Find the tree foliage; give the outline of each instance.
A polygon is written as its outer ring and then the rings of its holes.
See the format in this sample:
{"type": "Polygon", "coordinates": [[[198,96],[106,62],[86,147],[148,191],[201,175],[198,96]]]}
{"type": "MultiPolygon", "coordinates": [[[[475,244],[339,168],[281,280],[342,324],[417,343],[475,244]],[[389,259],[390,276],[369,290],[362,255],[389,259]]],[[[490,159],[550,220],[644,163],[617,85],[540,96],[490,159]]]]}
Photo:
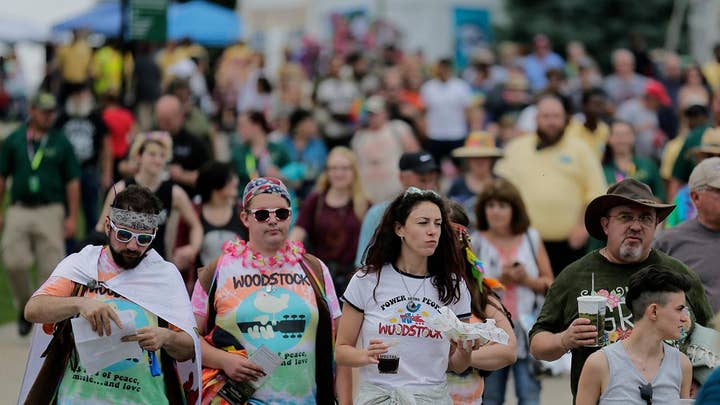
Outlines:
{"type": "Polygon", "coordinates": [[[629,47],[630,43],[629,37],[632,33],[639,34],[644,38],[648,49],[663,47],[666,30],[673,8],[673,0],[648,0],[638,1],[616,0],[505,0],[506,11],[509,21],[507,26],[497,28],[498,38],[529,44],[535,33],[545,33],[551,40],[556,51],[564,51],[566,45],[569,41],[576,40],[584,43],[589,53],[594,56],[603,67],[607,68],[611,51],[620,47],[629,47]]]}

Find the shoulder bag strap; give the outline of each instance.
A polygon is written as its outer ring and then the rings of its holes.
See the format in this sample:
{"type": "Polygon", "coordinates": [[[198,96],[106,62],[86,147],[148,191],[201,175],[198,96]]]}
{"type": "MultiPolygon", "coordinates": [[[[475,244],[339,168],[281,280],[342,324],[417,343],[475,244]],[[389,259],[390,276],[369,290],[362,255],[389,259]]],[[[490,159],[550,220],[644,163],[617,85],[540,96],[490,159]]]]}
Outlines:
{"type": "Polygon", "coordinates": [[[334,339],[332,317],[325,291],[324,275],[319,259],[306,253],[299,263],[308,278],[316,297],[319,317],[317,328],[315,350],[316,362],[315,379],[317,396],[315,401],[319,404],[333,404],[335,400],[334,355],[334,339]]]}
{"type": "MultiPolygon", "coordinates": [[[[170,356],[165,349],[160,349],[161,370],[162,370],[166,396],[170,404],[185,404],[182,384],[175,365],[175,359],[170,356]]],[[[168,322],[164,319],[158,316],[158,326],[164,328],[168,328],[168,322]]]]}

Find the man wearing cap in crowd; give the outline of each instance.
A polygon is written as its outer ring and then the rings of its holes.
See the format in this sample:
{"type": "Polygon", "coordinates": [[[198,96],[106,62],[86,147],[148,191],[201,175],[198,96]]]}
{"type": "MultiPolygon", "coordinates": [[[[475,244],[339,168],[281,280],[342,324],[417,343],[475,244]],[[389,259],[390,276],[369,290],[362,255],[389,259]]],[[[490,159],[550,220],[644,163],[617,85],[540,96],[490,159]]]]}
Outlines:
{"type": "MultiPolygon", "coordinates": [[[[150,246],[157,233],[161,203],[148,188],[132,185],[117,195],[103,225],[108,241],[106,246],[88,246],[64,259],[25,306],[25,315],[29,321],[46,324],[34,332],[20,403],[46,403],[54,395],[58,403],[105,403],[199,404],[200,346],[191,305],[181,275],[174,265],[162,259],[150,246]],[[91,371],[81,350],[74,345],[64,346],[62,341],[73,340],[67,321],[79,315],[100,338],[119,334],[123,342],[137,342],[140,348],[138,355],[91,371]],[[37,373],[46,348],[50,348],[43,369],[55,371],[37,373]],[[50,337],[57,340],[48,345],[50,337]],[[54,338],[52,324],[56,327],[54,338]],[[60,378],[51,380],[53,374],[60,378]],[[75,360],[80,352],[79,363],[75,360]]],[[[74,320],[72,330],[82,327],[74,320]]]]}
{"type": "Polygon", "coordinates": [[[64,239],[74,236],[78,212],[80,168],[71,144],[62,133],[52,128],[57,106],[55,98],[49,93],[39,93],[31,100],[28,122],[9,135],[0,148],[0,201],[3,201],[7,179],[12,178],[11,203],[4,216],[0,205],[0,229],[4,228],[2,240],[3,262],[8,275],[15,302],[19,310],[18,327],[20,335],[28,335],[32,325],[24,319],[22,311],[32,291],[29,279],[30,266],[36,261],[40,281],[44,281],[65,254],[64,239]]]}
{"type": "MultiPolygon", "coordinates": [[[[432,155],[424,151],[412,153],[406,153],[401,156],[399,162],[399,178],[403,191],[409,187],[416,187],[423,190],[427,189],[437,191],[439,191],[439,179],[440,169],[432,155]]],[[[392,200],[386,200],[374,204],[367,212],[364,217],[359,238],[358,247],[355,262],[355,266],[361,266],[364,262],[363,257],[372,237],[380,223],[386,209],[392,200]]]]}
{"type": "Polygon", "coordinates": [[[404,121],[398,120],[389,121],[385,101],[381,96],[375,95],[368,98],[365,104],[365,109],[367,113],[367,122],[365,128],[358,130],[351,139],[351,148],[358,158],[358,167],[362,188],[369,201],[378,202],[391,199],[402,191],[398,178],[398,168],[397,164],[403,152],[416,152],[420,150],[420,145],[413,135],[411,129],[404,121]]]}
{"type": "Polygon", "coordinates": [[[691,174],[689,181],[690,197],[697,213],[697,217],[687,220],[676,227],[661,233],[655,241],[653,247],[688,265],[699,277],[705,287],[705,291],[711,303],[714,312],[720,311],[720,280],[717,276],[717,265],[720,261],[720,194],[720,157],[713,157],[704,160],[697,165],[691,174]]]}
{"type": "MultiPolygon", "coordinates": [[[[568,351],[572,351],[571,385],[572,395],[576,395],[579,376],[586,359],[600,347],[591,347],[599,333],[604,344],[609,344],[626,338],[632,332],[633,326],[632,316],[625,302],[629,279],[633,274],[650,265],[661,265],[674,272],[686,275],[691,280],[692,288],[686,293],[691,321],[704,325],[710,320],[713,314],[699,278],[680,262],[650,247],[656,227],[672,210],[675,206],[659,203],[647,185],[632,178],[627,178],[610,187],[605,194],[594,199],[585,210],[585,225],[590,235],[598,239],[607,241],[607,247],[592,252],[568,266],[555,280],[547,294],[537,321],[530,332],[530,351],[535,358],[549,361],[557,359],[568,351]],[[604,330],[597,331],[588,319],[578,317],[577,297],[598,294],[607,298],[604,330]]],[[[681,338],[680,345],[687,343],[687,339],[681,338]]],[[[685,330],[692,331],[692,323],[685,330]]]]}
{"type": "MultiPolygon", "coordinates": [[[[673,202],[678,207],[668,217],[665,222],[665,228],[672,228],[687,220],[696,217],[696,208],[691,197],[691,189],[689,184],[685,184],[677,190],[673,202]]],[[[688,157],[691,158],[694,164],[698,164],[708,158],[720,156],[720,128],[707,128],[704,133],[700,145],[693,147],[687,153],[688,157]]]]}
{"type": "Polygon", "coordinates": [[[497,163],[495,172],[502,177],[509,180],[518,188],[527,207],[531,223],[539,232],[548,252],[555,275],[572,262],[580,258],[585,252],[588,235],[583,222],[583,210],[590,201],[605,190],[606,184],[601,165],[594,152],[585,142],[566,135],[567,115],[564,105],[556,96],[542,96],[537,103],[537,129],[535,134],[527,134],[511,141],[505,148],[505,157],[497,163]]]}

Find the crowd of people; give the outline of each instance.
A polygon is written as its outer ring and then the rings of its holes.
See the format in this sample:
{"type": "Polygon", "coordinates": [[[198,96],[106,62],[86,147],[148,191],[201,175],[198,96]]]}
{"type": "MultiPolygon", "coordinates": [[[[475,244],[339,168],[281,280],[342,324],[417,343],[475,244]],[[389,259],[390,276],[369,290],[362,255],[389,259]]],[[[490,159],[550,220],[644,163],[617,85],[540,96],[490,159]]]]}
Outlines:
{"type": "Polygon", "coordinates": [[[137,340],[145,354],[132,364],[111,366],[93,378],[68,355],[52,367],[57,373],[26,380],[28,400],[50,388],[58,403],[96,402],[114,389],[130,402],[175,403],[179,395],[202,404],[232,404],[230,384],[249,381],[256,403],[382,403],[503,404],[510,372],[520,405],[539,404],[543,363],[571,354],[571,395],[580,403],[667,403],[695,395],[717,363],[720,347],[699,337],[720,307],[720,288],[713,266],[720,234],[720,48],[715,47],[715,60],[702,67],[669,52],[619,49],[612,52],[612,72],[604,73],[579,42],[569,43],[563,59],[546,36],[537,34],[529,47],[503,42],[496,51],[478,48],[467,68],[457,69],[450,58],[427,62],[421,52],[407,53],[394,46],[331,52],[288,52],[279,72],[267,72],[262,55],[241,42],[226,48],[213,64],[206,49],[187,40],[157,49],[139,43],[128,56],[113,42],[93,51],[81,31],[70,42],[51,54],[43,87],[28,102],[27,119],[0,144],[0,201],[9,189],[10,206],[0,211],[2,257],[18,312],[18,333],[28,335],[34,323],[56,324],[41,331],[57,353],[70,332],[65,319],[79,313],[101,336],[120,323],[115,311],[130,309],[136,312],[137,340]],[[466,323],[492,321],[510,336],[507,344],[456,341],[424,325],[444,305],[466,323]],[[578,315],[577,296],[602,295],[607,301],[604,331],[578,315]],[[269,374],[251,357],[265,348],[279,356],[279,366],[269,374]],[[387,352],[401,359],[397,374],[380,374],[376,365],[387,352]],[[112,387],[117,378],[132,382],[138,390],[112,387]],[[39,290],[29,280],[33,264],[39,269],[39,290]],[[151,364],[159,358],[163,369],[153,373],[151,364]]]}

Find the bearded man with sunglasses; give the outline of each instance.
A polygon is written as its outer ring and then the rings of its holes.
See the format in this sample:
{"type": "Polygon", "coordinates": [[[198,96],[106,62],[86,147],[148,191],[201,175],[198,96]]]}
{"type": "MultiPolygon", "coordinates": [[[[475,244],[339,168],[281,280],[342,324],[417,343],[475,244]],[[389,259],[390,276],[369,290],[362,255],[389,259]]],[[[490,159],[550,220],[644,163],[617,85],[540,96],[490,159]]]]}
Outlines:
{"type": "MultiPolygon", "coordinates": [[[[203,376],[203,398],[226,398],[231,387],[238,384],[246,385],[263,378],[264,382],[258,389],[238,402],[313,404],[331,404],[336,400],[333,371],[333,336],[341,312],[330,272],[319,259],[306,254],[301,242],[288,240],[292,212],[289,192],[280,180],[270,177],[260,177],[250,181],[244,188],[240,218],[248,229],[249,241],[226,242],[220,257],[199,272],[192,299],[199,330],[206,338],[202,340],[203,376]],[[280,356],[281,363],[272,373],[251,360],[255,352],[267,350],[280,356]]],[[[338,368],[337,397],[341,404],[350,404],[349,369],[338,368]]]]}
{"type": "MultiPolygon", "coordinates": [[[[630,277],[649,265],[660,265],[677,274],[681,274],[689,280],[691,286],[686,295],[689,314],[685,332],[691,332],[694,324],[706,325],[713,313],[699,278],[682,263],[650,247],[657,226],[676,206],[659,203],[648,185],[631,178],[627,178],[610,187],[605,194],[591,201],[585,211],[585,226],[589,234],[597,239],[607,240],[607,247],[592,252],[566,267],[555,280],[549,290],[537,321],[529,333],[531,354],[537,359],[550,361],[558,359],[567,352],[572,351],[571,384],[572,395],[576,395],[581,370],[588,357],[602,346],[623,340],[630,336],[635,326],[632,313],[626,300],[630,277]],[[577,297],[597,294],[607,297],[604,330],[596,330],[590,319],[578,317],[577,297]],[[599,334],[601,344],[595,344],[599,334]]],[[[682,349],[688,344],[688,333],[684,333],[677,343],[682,349]]]]}
{"type": "MultiPolygon", "coordinates": [[[[150,246],[157,232],[161,203],[148,188],[131,185],[117,195],[105,223],[105,231],[109,241],[106,246],[87,246],[81,252],[68,256],[55,269],[50,277],[31,298],[25,308],[25,317],[32,322],[45,324],[42,329],[36,327],[20,399],[21,403],[47,403],[45,395],[51,394],[58,403],[151,403],[156,404],[199,403],[200,350],[195,321],[182,277],[174,265],[164,260],[150,246]],[[120,333],[122,342],[136,342],[142,350],[141,358],[129,358],[113,364],[95,373],[86,372],[81,357],[78,363],[68,318],[83,317],[101,339],[120,333]],[[120,321],[120,312],[132,315],[132,325],[120,321]]],[[[101,344],[111,345],[110,341],[101,344]]]]}

